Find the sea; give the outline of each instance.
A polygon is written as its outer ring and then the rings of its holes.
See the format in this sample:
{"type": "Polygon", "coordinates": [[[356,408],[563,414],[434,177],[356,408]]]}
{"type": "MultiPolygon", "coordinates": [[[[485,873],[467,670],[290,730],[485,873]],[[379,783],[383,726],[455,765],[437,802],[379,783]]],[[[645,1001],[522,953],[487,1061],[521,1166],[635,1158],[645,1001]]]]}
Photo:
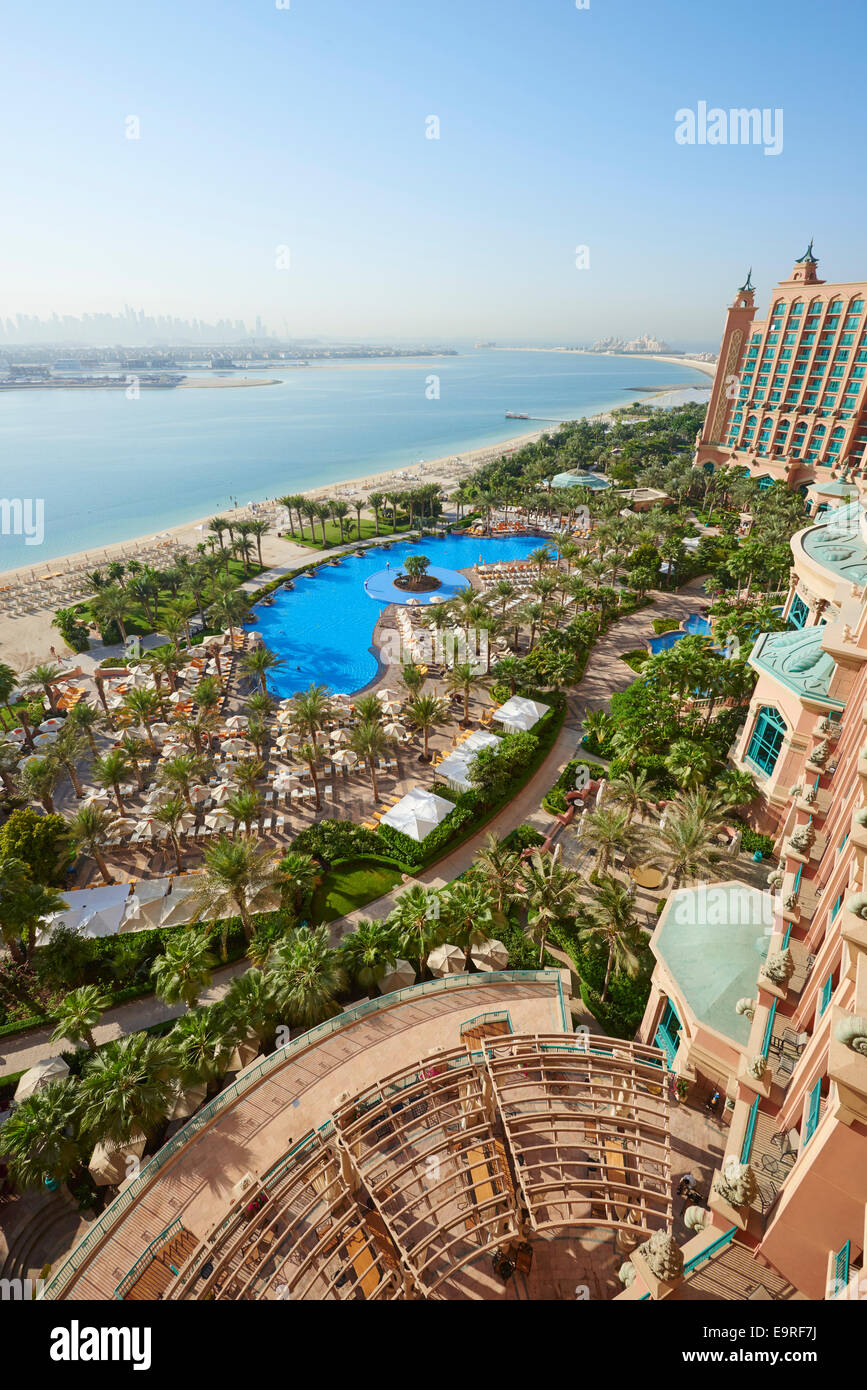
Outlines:
{"type": "Polygon", "coordinates": [[[417,471],[424,461],[460,455],[544,427],[631,403],[665,387],[706,388],[710,378],[693,368],[649,359],[586,354],[469,349],[454,356],[360,362],[358,371],[341,366],[277,368],[236,373],[277,378],[277,384],[223,389],[123,390],[30,390],[0,392],[0,498],[41,501],[45,532],[40,545],[27,544],[24,535],[0,534],[0,571],[144,536],[213,515],[229,507],[398,468],[417,471]],[[529,421],[505,419],[505,411],[527,413],[529,421]]]}

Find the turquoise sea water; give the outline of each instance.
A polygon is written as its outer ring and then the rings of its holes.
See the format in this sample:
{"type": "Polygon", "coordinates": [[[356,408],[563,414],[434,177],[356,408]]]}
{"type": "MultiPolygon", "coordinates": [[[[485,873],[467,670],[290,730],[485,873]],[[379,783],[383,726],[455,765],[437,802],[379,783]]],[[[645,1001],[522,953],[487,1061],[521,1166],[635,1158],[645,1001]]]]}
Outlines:
{"type": "Polygon", "coordinates": [[[435,566],[454,571],[468,568],[478,561],[522,559],[541,543],[539,537],[530,536],[484,539],[449,535],[439,539],[427,538],[416,546],[405,542],[368,548],[363,556],[345,555],[339,565],[321,565],[313,574],[298,576],[293,590],[277,590],[273,606],[257,605],[255,629],[268,647],[286,661],[285,667],[268,676],[269,690],[283,699],[314,682],[326,683],[336,693],[354,693],[374,678],[378,668],[371,646],[375,624],[386,603],[370,597],[363,581],[383,570],[387,562],[395,574],[409,554],[425,553],[435,566]]]}
{"type": "Polygon", "coordinates": [[[278,385],[245,388],[148,391],[129,401],[124,391],[16,391],[0,393],[0,497],[44,498],[45,538],[41,546],[26,546],[22,537],[0,534],[0,571],[141,536],[219,512],[237,498],[239,504],[394,469],[492,444],[539,427],[537,421],[505,420],[506,409],[555,420],[585,416],[641,397],[636,388],[707,384],[707,378],[695,369],[644,359],[534,352],[469,351],[455,357],[425,359],[420,366],[375,366],[374,370],[308,369],[267,370],[265,377],[281,377],[278,385]]]}

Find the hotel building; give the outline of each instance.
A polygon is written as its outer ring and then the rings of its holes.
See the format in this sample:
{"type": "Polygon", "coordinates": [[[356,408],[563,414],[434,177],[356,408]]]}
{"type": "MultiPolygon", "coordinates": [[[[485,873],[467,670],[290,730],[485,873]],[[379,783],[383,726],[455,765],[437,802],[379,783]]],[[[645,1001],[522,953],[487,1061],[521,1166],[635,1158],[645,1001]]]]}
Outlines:
{"type": "MultiPolygon", "coordinates": [[[[681,890],[669,898],[651,942],[656,959],[651,996],[638,1037],[661,1047],[676,1074],[690,1083],[696,1099],[718,1088],[729,1125],[726,1157],[752,1168],[742,1187],[749,1200],[739,1207],[715,1190],[709,1201],[720,1240],[733,1225],[756,1260],[810,1298],[867,1299],[867,930],[867,530],[860,502],[833,511],[792,539],[794,564],[787,608],[790,630],[760,637],[749,660],[759,675],[746,723],[732,751],[732,762],[755,775],[762,796],[758,824],[775,835],[780,865],[768,878],[768,893],[735,882],[681,890]]],[[[786,313],[798,290],[787,294],[786,313]]]]}
{"type": "Polygon", "coordinates": [[[820,279],[812,244],[795,264],[790,277],[775,286],[765,318],[759,318],[750,274],[726,314],[718,363],[703,429],[698,438],[694,463],[710,472],[727,465],[740,465],[767,487],[777,480],[804,491],[813,482],[838,483],[861,474],[867,448],[867,283],[829,284],[820,279]]]}

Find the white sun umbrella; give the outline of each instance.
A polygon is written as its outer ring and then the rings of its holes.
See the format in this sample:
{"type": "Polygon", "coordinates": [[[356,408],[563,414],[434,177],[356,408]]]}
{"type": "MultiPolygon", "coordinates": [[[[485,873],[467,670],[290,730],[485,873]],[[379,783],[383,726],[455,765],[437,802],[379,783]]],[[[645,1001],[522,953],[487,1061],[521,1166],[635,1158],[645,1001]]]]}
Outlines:
{"type": "Polygon", "coordinates": [[[446,943],[435,948],[428,957],[428,965],[433,975],[440,977],[452,974],[463,973],[465,968],[465,953],[450,943],[446,943]]]}
{"type": "Polygon", "coordinates": [[[150,725],[152,734],[162,737],[171,732],[171,726],[167,723],[163,721],[156,721],[150,725]]]}
{"type": "Polygon", "coordinates": [[[505,969],[508,965],[509,957],[508,951],[501,941],[495,940],[485,940],[472,947],[471,958],[477,969],[484,971],[497,971],[505,969]]]}
{"type": "Polygon", "coordinates": [[[285,751],[299,746],[298,740],[290,734],[279,734],[275,741],[275,745],[282,750],[285,751]]]}
{"type": "Polygon", "coordinates": [[[401,708],[401,702],[393,699],[389,699],[381,701],[381,707],[384,714],[393,714],[399,712],[401,708]]]}
{"type": "Polygon", "coordinates": [[[211,799],[215,805],[221,806],[235,794],[235,789],[226,783],[221,783],[210,790],[210,795],[211,799]]]}
{"type": "Polygon", "coordinates": [[[383,728],[385,733],[390,736],[400,740],[407,736],[407,730],[401,725],[393,721],[389,721],[384,724],[383,728]]]}
{"type": "Polygon", "coordinates": [[[189,788],[190,799],[194,802],[203,802],[207,799],[211,792],[210,787],[199,785],[195,785],[189,788]]]}
{"type": "Polygon", "coordinates": [[[42,721],[40,728],[43,729],[56,729],[58,730],[63,727],[65,720],[56,717],[54,717],[42,721]]]}
{"type": "Polygon", "coordinates": [[[38,747],[46,746],[52,744],[58,736],[56,730],[47,730],[36,735],[34,739],[34,745],[38,747]]]}
{"type": "Polygon", "coordinates": [[[394,966],[378,983],[380,991],[384,993],[394,990],[408,987],[414,984],[416,979],[416,972],[411,963],[399,957],[395,962],[394,966]]]}
{"type": "Polygon", "coordinates": [[[14,1094],[14,1101],[20,1103],[51,1082],[61,1079],[69,1075],[69,1068],[66,1062],[60,1057],[42,1059],[26,1071],[19,1081],[14,1094]]]}
{"type": "Polygon", "coordinates": [[[6,741],[21,743],[25,741],[27,737],[27,733],[23,727],[18,727],[6,732],[4,736],[6,741]]]}
{"type": "Polygon", "coordinates": [[[376,698],[382,701],[396,698],[396,692],[388,688],[384,688],[376,692],[375,691],[376,698]]]}
{"type": "Polygon", "coordinates": [[[334,744],[342,744],[348,742],[350,737],[349,733],[345,730],[339,728],[334,730],[330,734],[330,741],[334,744]]]}
{"type": "Polygon", "coordinates": [[[341,766],[352,767],[358,762],[358,757],[356,753],[350,749],[339,748],[331,755],[331,759],[334,764],[341,766]]]}
{"type": "Polygon", "coordinates": [[[227,729],[238,730],[245,730],[247,726],[246,720],[238,715],[232,715],[225,720],[224,724],[227,729]]]}
{"type": "Polygon", "coordinates": [[[106,791],[95,791],[88,794],[82,802],[82,806],[108,808],[112,803],[111,799],[106,791]]]}
{"type": "Polygon", "coordinates": [[[136,1171],[136,1165],[128,1163],[130,1159],[139,1159],[143,1153],[146,1143],[146,1137],[140,1132],[121,1146],[100,1143],[94,1150],[88,1165],[88,1170],[97,1186],[112,1186],[121,1184],[136,1171]]]}
{"type": "Polygon", "coordinates": [[[168,701],[173,704],[177,704],[186,700],[190,697],[183,691],[175,690],[167,696],[168,701]]]}
{"type": "Polygon", "coordinates": [[[119,841],[131,834],[135,827],[136,821],[128,817],[118,817],[116,821],[110,826],[107,832],[107,840],[111,842],[119,841]]]}
{"type": "Polygon", "coordinates": [[[283,704],[279,709],[276,715],[276,721],[282,725],[287,725],[291,724],[293,717],[293,710],[283,704]]]}
{"type": "Polygon", "coordinates": [[[222,808],[218,808],[206,814],[205,819],[205,824],[208,829],[217,830],[221,830],[233,822],[233,816],[222,808]]]}

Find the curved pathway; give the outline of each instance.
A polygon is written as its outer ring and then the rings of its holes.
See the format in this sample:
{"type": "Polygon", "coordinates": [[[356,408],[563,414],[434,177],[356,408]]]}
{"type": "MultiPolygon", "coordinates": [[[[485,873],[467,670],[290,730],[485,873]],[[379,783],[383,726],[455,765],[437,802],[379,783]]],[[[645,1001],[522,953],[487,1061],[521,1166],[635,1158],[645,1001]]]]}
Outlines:
{"type": "MultiPolygon", "coordinates": [[[[576,753],[582,737],[582,723],[586,711],[605,707],[612,694],[625,689],[635,678],[635,672],[619,659],[621,654],[642,646],[653,633],[652,619],[675,618],[682,620],[706,600],[701,576],[673,592],[653,591],[654,604],[618,620],[592,649],[582,679],[567,698],[567,717],[550,753],[521,792],[476,834],[410,882],[438,888],[452,881],[469,867],[489,832],[503,837],[523,823],[533,823],[544,835],[550,832],[552,816],[541,808],[541,799],[576,753]]],[[[185,1011],[183,1006],[167,1006],[153,995],[109,1009],[93,1033],[99,1044],[176,1017],[185,1011]]],[[[0,1076],[16,1074],[43,1058],[68,1050],[70,1045],[50,1043],[51,1027],[0,1040],[0,1076]]],[[[401,887],[330,923],[332,944],[336,944],[361,918],[382,918],[388,914],[405,888],[401,887]]],[[[213,985],[201,995],[199,1003],[209,1003],[221,998],[233,977],[248,967],[245,958],[214,972],[213,985]]]]}

